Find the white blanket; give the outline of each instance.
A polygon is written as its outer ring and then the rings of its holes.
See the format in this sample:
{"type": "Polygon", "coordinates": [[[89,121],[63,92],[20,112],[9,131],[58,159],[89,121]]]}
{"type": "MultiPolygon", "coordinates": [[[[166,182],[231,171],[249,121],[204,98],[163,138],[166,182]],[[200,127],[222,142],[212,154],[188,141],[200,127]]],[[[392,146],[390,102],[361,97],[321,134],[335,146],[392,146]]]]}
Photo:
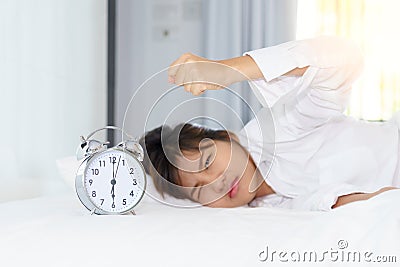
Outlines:
{"type": "Polygon", "coordinates": [[[111,216],[101,216],[91,215],[78,201],[77,197],[71,192],[58,196],[50,196],[4,203],[0,204],[0,266],[40,266],[44,267],[77,266],[262,266],[311,266],[315,256],[321,261],[317,266],[398,266],[400,262],[400,190],[391,190],[366,201],[355,202],[338,208],[330,212],[302,212],[272,208],[251,208],[243,207],[231,209],[199,208],[176,208],[164,205],[146,197],[139,205],[136,210],[137,215],[111,216]],[[396,260],[396,263],[373,263],[374,260],[396,260]],[[350,252],[350,263],[346,258],[350,252]],[[353,259],[360,263],[354,265],[353,259]]]}

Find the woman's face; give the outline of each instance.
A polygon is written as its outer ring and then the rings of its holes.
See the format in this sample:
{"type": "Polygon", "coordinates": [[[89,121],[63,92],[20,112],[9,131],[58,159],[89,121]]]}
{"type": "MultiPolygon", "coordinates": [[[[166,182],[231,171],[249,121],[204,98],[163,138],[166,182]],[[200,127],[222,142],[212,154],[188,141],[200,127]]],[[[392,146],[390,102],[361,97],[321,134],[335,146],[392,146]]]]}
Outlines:
{"type": "Polygon", "coordinates": [[[236,142],[231,142],[207,139],[209,140],[200,143],[200,152],[188,151],[183,151],[183,156],[177,159],[178,171],[181,185],[191,199],[204,205],[212,207],[236,207],[245,205],[255,198],[256,194],[256,185],[261,183],[259,174],[256,169],[255,165],[244,148],[236,142]],[[252,187],[248,188],[251,183],[252,187]]]}

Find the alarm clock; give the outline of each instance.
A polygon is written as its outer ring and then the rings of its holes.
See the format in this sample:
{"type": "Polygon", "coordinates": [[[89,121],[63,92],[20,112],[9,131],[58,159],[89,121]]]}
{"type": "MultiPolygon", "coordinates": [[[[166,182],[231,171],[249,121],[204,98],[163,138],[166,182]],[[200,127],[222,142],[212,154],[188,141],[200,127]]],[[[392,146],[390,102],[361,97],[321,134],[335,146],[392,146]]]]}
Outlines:
{"type": "Polygon", "coordinates": [[[75,180],[75,187],[77,195],[80,201],[92,214],[105,215],[113,215],[130,213],[135,214],[133,209],[141,200],[144,194],[146,186],[146,176],[144,168],[141,162],[143,159],[143,150],[138,141],[127,134],[120,128],[112,126],[107,126],[91,133],[85,138],[81,135],[81,142],[77,150],[77,160],[83,160],[78,169],[75,180]],[[118,130],[130,138],[113,147],[108,148],[109,141],[104,143],[94,139],[90,139],[95,133],[107,129],[118,130]]]}

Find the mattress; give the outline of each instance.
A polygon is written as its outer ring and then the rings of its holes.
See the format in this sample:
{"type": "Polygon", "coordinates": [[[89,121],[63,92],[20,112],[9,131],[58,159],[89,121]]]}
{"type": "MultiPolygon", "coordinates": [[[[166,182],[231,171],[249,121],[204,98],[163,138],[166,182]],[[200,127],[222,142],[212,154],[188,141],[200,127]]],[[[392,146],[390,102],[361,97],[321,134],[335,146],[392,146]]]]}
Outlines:
{"type": "Polygon", "coordinates": [[[227,209],[202,207],[194,208],[179,208],[163,204],[146,195],[136,209],[136,215],[103,216],[91,215],[79,202],[76,196],[72,191],[29,199],[0,203],[0,266],[98,266],[310,266],[310,262],[319,262],[318,266],[354,266],[354,262],[360,262],[357,266],[398,266],[400,261],[400,190],[391,190],[368,200],[351,203],[329,212],[307,212],[265,207],[252,208],[246,207],[227,209]],[[357,255],[349,258],[343,254],[357,255]]]}

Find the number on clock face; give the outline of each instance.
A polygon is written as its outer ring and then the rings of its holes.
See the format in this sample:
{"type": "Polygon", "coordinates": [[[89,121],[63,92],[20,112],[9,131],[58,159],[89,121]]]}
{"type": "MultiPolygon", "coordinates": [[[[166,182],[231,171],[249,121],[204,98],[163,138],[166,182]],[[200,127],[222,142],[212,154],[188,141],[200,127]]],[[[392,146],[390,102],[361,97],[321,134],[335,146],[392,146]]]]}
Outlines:
{"type": "Polygon", "coordinates": [[[110,150],[93,157],[87,165],[85,175],[85,186],[87,193],[94,205],[103,210],[110,212],[123,212],[129,210],[139,202],[144,192],[145,180],[144,174],[141,166],[137,160],[130,155],[118,150],[110,150]]]}

